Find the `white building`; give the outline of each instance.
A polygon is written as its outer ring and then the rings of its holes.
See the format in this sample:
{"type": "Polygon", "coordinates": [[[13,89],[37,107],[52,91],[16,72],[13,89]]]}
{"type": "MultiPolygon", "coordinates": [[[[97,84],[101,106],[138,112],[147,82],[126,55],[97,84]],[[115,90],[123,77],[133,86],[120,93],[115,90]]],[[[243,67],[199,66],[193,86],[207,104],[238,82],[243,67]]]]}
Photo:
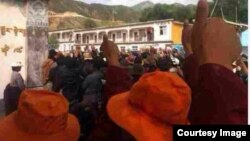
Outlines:
{"type": "Polygon", "coordinates": [[[98,49],[99,49],[103,39],[104,34],[108,35],[109,40],[114,41],[118,46],[121,51],[125,51],[129,50],[134,51],[138,51],[144,48],[148,48],[151,46],[157,48],[161,48],[163,49],[168,46],[172,46],[174,44],[181,44],[181,34],[183,26],[183,23],[178,22],[171,19],[166,20],[150,21],[149,22],[133,23],[119,26],[107,27],[103,27],[85,30],[77,29],[78,30],[73,29],[61,30],[50,31],[48,35],[52,35],[56,36],[59,42],[59,50],[63,52],[67,52],[72,50],[77,46],[84,50],[86,46],[93,46],[98,49]]]}

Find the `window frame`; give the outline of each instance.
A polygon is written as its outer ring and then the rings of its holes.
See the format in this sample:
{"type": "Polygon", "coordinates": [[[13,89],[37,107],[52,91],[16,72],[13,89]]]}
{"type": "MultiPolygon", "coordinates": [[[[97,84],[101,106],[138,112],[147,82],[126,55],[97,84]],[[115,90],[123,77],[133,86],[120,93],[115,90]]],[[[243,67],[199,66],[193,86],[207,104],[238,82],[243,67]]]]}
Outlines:
{"type": "Polygon", "coordinates": [[[159,26],[160,30],[160,35],[162,36],[163,35],[167,35],[167,26],[165,25],[161,26],[159,26]]]}

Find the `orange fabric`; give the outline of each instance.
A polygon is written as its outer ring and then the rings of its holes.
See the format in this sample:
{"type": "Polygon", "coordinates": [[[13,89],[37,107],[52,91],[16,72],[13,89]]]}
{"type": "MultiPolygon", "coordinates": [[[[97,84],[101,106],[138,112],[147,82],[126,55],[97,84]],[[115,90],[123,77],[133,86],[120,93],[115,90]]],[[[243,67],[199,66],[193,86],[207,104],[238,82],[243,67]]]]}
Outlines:
{"type": "Polygon", "coordinates": [[[42,82],[44,83],[48,80],[49,72],[54,62],[52,59],[48,59],[43,63],[42,68],[42,82]]]}
{"type": "Polygon", "coordinates": [[[68,104],[65,98],[61,95],[43,90],[35,91],[37,90],[25,90],[20,97],[18,108],[18,110],[9,116],[4,118],[0,123],[0,140],[7,141],[25,141],[29,140],[36,141],[77,141],[80,135],[80,129],[79,124],[76,118],[72,115],[68,114],[68,104]]]}
{"type": "Polygon", "coordinates": [[[58,51],[55,57],[56,58],[60,58],[58,57],[63,56],[63,53],[60,51],[58,51]]]}
{"type": "Polygon", "coordinates": [[[172,125],[177,124],[181,124],[185,125],[189,123],[187,117],[191,101],[191,91],[187,84],[180,78],[176,75],[166,72],[156,72],[146,74],[134,85],[130,91],[125,93],[114,96],[110,99],[107,106],[107,110],[109,115],[113,121],[126,130],[131,134],[139,141],[172,141],[172,125]]]}

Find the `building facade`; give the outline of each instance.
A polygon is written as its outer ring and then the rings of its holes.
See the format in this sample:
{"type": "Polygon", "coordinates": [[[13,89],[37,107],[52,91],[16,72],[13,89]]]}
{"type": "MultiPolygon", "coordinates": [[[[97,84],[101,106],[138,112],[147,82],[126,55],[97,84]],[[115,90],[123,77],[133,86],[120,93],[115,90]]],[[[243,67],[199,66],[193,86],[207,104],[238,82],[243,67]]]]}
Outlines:
{"type": "Polygon", "coordinates": [[[59,43],[59,50],[63,52],[68,52],[75,49],[75,47],[81,47],[82,50],[86,49],[86,47],[94,47],[97,49],[99,49],[102,42],[104,34],[108,35],[109,40],[113,41],[117,44],[120,51],[139,51],[146,48],[153,47],[159,49],[163,49],[167,47],[170,47],[174,45],[181,45],[181,35],[183,27],[183,23],[178,22],[171,19],[167,20],[149,21],[150,22],[133,23],[125,25],[120,26],[106,27],[97,28],[85,30],[78,29],[78,30],[73,29],[50,31],[49,34],[51,36],[55,36],[59,43]]]}

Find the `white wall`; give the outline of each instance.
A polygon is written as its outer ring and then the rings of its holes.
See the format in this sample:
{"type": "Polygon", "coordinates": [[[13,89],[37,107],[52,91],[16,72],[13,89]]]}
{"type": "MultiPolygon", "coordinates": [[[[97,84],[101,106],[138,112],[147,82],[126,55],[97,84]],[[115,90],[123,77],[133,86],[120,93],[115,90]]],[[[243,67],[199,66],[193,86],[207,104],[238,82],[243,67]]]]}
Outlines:
{"type": "MultiPolygon", "coordinates": [[[[18,32],[18,36],[15,36],[13,29],[10,33],[6,32],[6,35],[2,36],[0,32],[0,73],[1,71],[0,81],[0,99],[4,98],[3,97],[3,92],[7,84],[9,83],[11,75],[12,70],[11,69],[11,65],[12,63],[17,61],[21,61],[24,66],[21,71],[21,73],[24,79],[26,78],[26,64],[27,66],[25,59],[26,41],[26,37],[24,37],[22,33],[18,32]],[[1,50],[3,47],[4,49],[5,44],[9,46],[11,48],[9,49],[7,57],[1,50]],[[15,53],[13,52],[14,48],[19,47],[22,46],[23,48],[22,53],[15,53]]],[[[9,28],[14,28],[14,26],[21,29],[26,29],[26,18],[23,16],[18,7],[12,6],[8,6],[1,3],[0,4],[1,18],[0,22],[0,26],[5,26],[9,28]]]]}
{"type": "MultiPolygon", "coordinates": [[[[127,45],[118,44],[123,42],[123,39],[122,34],[125,33],[127,37],[126,42],[133,42],[134,40],[133,34],[134,32],[138,32],[138,36],[140,36],[139,33],[139,29],[144,29],[142,28],[148,29],[146,28],[152,27],[154,30],[154,40],[155,42],[160,41],[164,41],[164,42],[173,40],[172,39],[172,21],[161,21],[154,23],[150,23],[143,25],[127,25],[123,27],[110,28],[104,29],[99,29],[87,31],[78,31],[74,32],[73,37],[74,40],[76,36],[76,34],[81,34],[81,35],[85,34],[85,35],[89,36],[89,44],[96,44],[94,39],[94,35],[92,40],[90,40],[90,33],[96,33],[98,36],[100,32],[106,32],[106,34],[109,33],[116,34],[116,42],[120,48],[120,46],[124,46],[129,49],[132,49],[133,46],[138,46],[138,48],[140,48],[146,46],[152,46],[156,48],[163,48],[163,50],[166,46],[166,43],[152,44],[148,44],[144,45],[140,44],[135,44],[131,43],[130,45],[125,44],[127,45]],[[160,35],[160,26],[166,26],[166,34],[162,35],[160,35]],[[117,31],[121,31],[121,38],[119,39],[117,39],[117,31]],[[130,37],[129,32],[132,31],[132,38],[128,38],[130,37]]],[[[66,45],[68,50],[71,50],[71,48],[68,48],[68,43],[61,43],[60,48],[61,51],[64,51],[64,45],[66,45]]],[[[64,31],[60,31],[50,32],[50,34],[53,33],[58,33],[69,32],[66,30],[62,30],[64,31]]],[[[102,43],[102,40],[99,40],[97,36],[97,43],[100,44],[102,43]]],[[[147,41],[147,37],[144,38],[143,41],[147,41]]],[[[97,45],[94,46],[98,49],[99,49],[99,46],[97,45]]],[[[84,49],[85,46],[80,46],[84,49]]],[[[72,46],[75,44],[74,43],[70,45],[72,46]]],[[[112,39],[112,35],[110,39],[111,41],[112,39]]],[[[81,39],[82,41],[82,36],[81,39]]],[[[81,43],[84,44],[86,43],[81,43]]]]}
{"type": "Polygon", "coordinates": [[[171,40],[172,26],[171,22],[167,22],[163,23],[159,23],[161,24],[155,23],[153,27],[154,27],[154,41],[167,41],[171,40]],[[160,35],[160,26],[166,26],[167,28],[167,34],[165,35],[160,35]]]}
{"type": "MultiPolygon", "coordinates": [[[[95,34],[99,35],[100,32],[106,32],[107,35],[109,32],[113,34],[113,33],[116,34],[116,37],[117,37],[117,31],[121,31],[122,33],[126,32],[127,34],[127,42],[132,41],[134,41],[134,38],[129,39],[129,31],[133,30],[134,33],[136,31],[137,31],[139,36],[139,29],[143,29],[144,28],[146,29],[150,27],[154,28],[154,41],[168,41],[172,40],[172,21],[160,21],[160,22],[144,24],[145,25],[126,25],[123,27],[110,28],[104,29],[100,29],[85,31],[77,31],[73,33],[73,38],[74,40],[77,34],[83,35],[84,34],[90,36],[89,34],[91,33],[91,34],[95,33],[95,34]],[[160,35],[160,26],[166,26],[167,28],[167,33],[164,35],[160,35]],[[127,31],[124,31],[125,30],[127,31]]],[[[63,30],[61,31],[54,31],[50,32],[50,34],[55,33],[60,33],[72,31],[74,30],[63,30]]],[[[89,39],[89,44],[95,44],[94,36],[92,40],[89,39]]],[[[116,38],[116,42],[118,43],[123,41],[122,35],[120,39],[118,39],[116,38]]],[[[101,43],[101,42],[98,38],[97,43],[101,43]]],[[[142,40],[147,40],[147,37],[146,37],[142,40]]],[[[59,40],[62,41],[66,41],[64,40],[59,40]]],[[[132,34],[133,37],[133,32],[132,34]]],[[[81,39],[82,41],[82,36],[81,39]]]]}

